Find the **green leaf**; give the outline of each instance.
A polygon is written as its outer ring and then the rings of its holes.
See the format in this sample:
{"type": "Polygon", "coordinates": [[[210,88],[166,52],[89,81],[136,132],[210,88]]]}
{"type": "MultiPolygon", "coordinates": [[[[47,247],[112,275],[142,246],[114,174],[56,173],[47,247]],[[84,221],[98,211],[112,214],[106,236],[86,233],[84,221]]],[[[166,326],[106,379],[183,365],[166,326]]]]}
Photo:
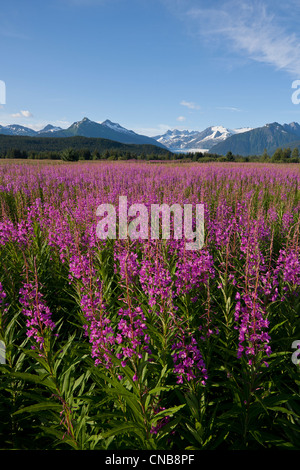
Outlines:
{"type": "Polygon", "coordinates": [[[52,391],[56,391],[56,387],[54,382],[48,373],[46,373],[39,375],[32,374],[24,372],[10,372],[9,374],[11,377],[26,381],[27,382],[31,382],[37,384],[43,385],[52,390],[52,391]]]}
{"type": "Polygon", "coordinates": [[[48,402],[43,402],[33,405],[22,408],[13,413],[13,415],[16,415],[24,413],[35,413],[40,411],[51,410],[61,411],[62,410],[62,406],[63,405],[54,403],[47,401],[48,402]]]}
{"type": "Polygon", "coordinates": [[[115,427],[108,431],[102,434],[102,432],[100,435],[102,439],[107,439],[108,437],[115,436],[119,434],[128,433],[129,435],[131,431],[136,434],[141,438],[143,439],[144,437],[143,429],[142,429],[134,423],[126,423],[115,427]]]}
{"type": "Polygon", "coordinates": [[[288,415],[294,415],[296,414],[292,411],[280,406],[274,406],[272,407],[268,406],[269,411],[270,410],[277,411],[284,413],[288,415]]]}
{"type": "Polygon", "coordinates": [[[182,404],[182,405],[175,406],[161,411],[156,414],[155,415],[151,420],[151,425],[155,425],[157,421],[167,416],[172,416],[180,410],[186,406],[186,404],[182,404]]]}

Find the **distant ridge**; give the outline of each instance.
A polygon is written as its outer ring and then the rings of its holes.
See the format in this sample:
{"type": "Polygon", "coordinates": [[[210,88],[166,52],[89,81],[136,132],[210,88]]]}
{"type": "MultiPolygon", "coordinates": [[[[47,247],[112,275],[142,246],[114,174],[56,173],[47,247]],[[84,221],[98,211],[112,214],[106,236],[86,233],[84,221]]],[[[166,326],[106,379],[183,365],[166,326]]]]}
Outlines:
{"type": "Polygon", "coordinates": [[[276,148],[289,146],[292,148],[296,146],[296,142],[300,140],[300,125],[294,121],[293,123],[280,125],[277,121],[258,128],[253,129],[247,132],[230,136],[226,140],[215,145],[210,150],[210,152],[225,155],[230,151],[234,154],[243,156],[258,155],[262,155],[266,149],[266,151],[272,153],[276,148]]]}
{"type": "Polygon", "coordinates": [[[35,131],[27,127],[16,125],[0,126],[0,134],[19,136],[54,137],[58,138],[65,137],[72,137],[79,136],[91,138],[100,138],[127,144],[132,144],[145,145],[143,144],[154,145],[166,149],[164,145],[158,142],[153,138],[135,133],[134,131],[128,130],[118,124],[107,120],[102,123],[99,123],[92,121],[85,116],[81,121],[74,122],[69,128],[63,129],[59,127],[55,127],[49,124],[43,129],[39,131],[35,131]]]}
{"type": "Polygon", "coordinates": [[[4,135],[0,135],[0,153],[4,154],[12,149],[17,149],[21,151],[37,153],[48,152],[60,152],[66,149],[72,148],[75,150],[85,149],[91,152],[96,152],[103,153],[107,151],[116,151],[124,153],[130,153],[134,155],[144,155],[149,154],[161,155],[172,154],[169,150],[159,146],[150,144],[125,144],[107,139],[78,136],[70,137],[57,137],[49,136],[45,137],[35,136],[26,136],[4,135]]]}
{"type": "Polygon", "coordinates": [[[92,121],[85,116],[81,121],[77,121],[65,129],[49,124],[39,131],[23,126],[15,124],[4,126],[0,125],[0,136],[42,138],[55,139],[77,137],[84,137],[90,139],[102,139],[128,145],[148,145],[160,148],[175,153],[183,153],[208,152],[220,155],[226,155],[229,151],[236,155],[244,156],[261,155],[265,152],[273,153],[276,148],[283,147],[300,148],[300,126],[296,121],[289,124],[270,123],[261,127],[253,128],[249,127],[230,129],[220,126],[210,126],[202,131],[170,129],[164,134],[151,137],[139,134],[107,119],[101,123],[92,121]]]}
{"type": "Polygon", "coordinates": [[[232,135],[250,130],[252,128],[244,128],[231,130],[221,126],[210,126],[202,131],[174,130],[168,130],[165,134],[156,136],[155,139],[160,143],[172,150],[192,151],[194,149],[203,150],[201,149],[210,150],[215,145],[220,142],[222,142],[232,135]]]}

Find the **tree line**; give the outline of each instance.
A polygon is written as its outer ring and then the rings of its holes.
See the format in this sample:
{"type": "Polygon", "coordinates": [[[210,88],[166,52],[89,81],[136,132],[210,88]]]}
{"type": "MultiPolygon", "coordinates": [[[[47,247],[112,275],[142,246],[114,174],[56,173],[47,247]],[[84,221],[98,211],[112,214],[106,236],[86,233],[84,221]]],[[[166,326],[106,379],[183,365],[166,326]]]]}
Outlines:
{"type": "Polygon", "coordinates": [[[142,151],[138,152],[113,148],[100,151],[96,149],[69,147],[59,151],[53,150],[37,151],[31,150],[29,151],[18,148],[10,148],[0,152],[0,158],[13,159],[59,160],[70,162],[96,160],[129,160],[166,161],[180,160],[185,161],[212,162],[216,161],[221,162],[251,162],[288,163],[300,163],[299,148],[277,148],[271,156],[265,149],[263,154],[258,156],[256,155],[246,156],[236,155],[229,151],[225,156],[209,152],[177,153],[168,152],[162,153],[151,152],[142,151]]]}
{"type": "Polygon", "coordinates": [[[255,155],[243,156],[238,154],[234,154],[229,150],[226,155],[221,155],[213,153],[208,152],[202,153],[203,152],[198,152],[186,154],[178,154],[176,158],[188,158],[193,161],[198,161],[207,162],[211,161],[228,162],[256,162],[279,163],[300,163],[300,155],[299,150],[296,146],[293,150],[289,147],[285,148],[278,147],[273,153],[268,153],[266,149],[264,151],[262,155],[255,155]]]}

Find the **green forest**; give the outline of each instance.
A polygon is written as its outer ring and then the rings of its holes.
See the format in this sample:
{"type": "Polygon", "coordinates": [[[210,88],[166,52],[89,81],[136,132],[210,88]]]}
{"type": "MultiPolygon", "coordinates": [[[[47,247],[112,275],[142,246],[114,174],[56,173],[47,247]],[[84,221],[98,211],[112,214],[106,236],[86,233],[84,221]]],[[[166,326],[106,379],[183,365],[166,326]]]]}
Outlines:
{"type": "Polygon", "coordinates": [[[68,161],[109,160],[128,160],[169,161],[176,160],[187,161],[212,162],[216,161],[223,162],[242,162],[289,163],[300,163],[300,157],[298,148],[291,149],[290,147],[284,148],[279,147],[271,154],[265,150],[262,155],[255,155],[243,156],[229,151],[224,155],[209,152],[177,153],[172,152],[167,149],[152,145],[123,144],[118,142],[100,138],[88,138],[79,136],[62,138],[30,137],[0,135],[0,158],[9,159],[63,160],[68,161]]]}

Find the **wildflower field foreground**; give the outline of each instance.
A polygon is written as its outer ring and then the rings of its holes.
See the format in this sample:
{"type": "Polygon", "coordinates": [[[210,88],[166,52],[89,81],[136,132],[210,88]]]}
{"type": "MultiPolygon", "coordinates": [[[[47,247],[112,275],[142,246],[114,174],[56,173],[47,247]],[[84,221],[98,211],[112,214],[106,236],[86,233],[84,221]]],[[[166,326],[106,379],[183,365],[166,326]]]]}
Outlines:
{"type": "Polygon", "coordinates": [[[294,342],[300,340],[300,266],[299,249],[300,170],[298,165],[238,164],[152,164],[140,162],[32,163],[5,162],[0,163],[0,338],[4,353],[0,367],[0,449],[38,449],[163,450],[300,448],[299,366],[294,342]],[[185,238],[164,240],[98,239],[96,208],[103,203],[118,205],[118,196],[127,196],[128,203],[204,204],[205,242],[201,250],[185,250],[185,238]]]}

